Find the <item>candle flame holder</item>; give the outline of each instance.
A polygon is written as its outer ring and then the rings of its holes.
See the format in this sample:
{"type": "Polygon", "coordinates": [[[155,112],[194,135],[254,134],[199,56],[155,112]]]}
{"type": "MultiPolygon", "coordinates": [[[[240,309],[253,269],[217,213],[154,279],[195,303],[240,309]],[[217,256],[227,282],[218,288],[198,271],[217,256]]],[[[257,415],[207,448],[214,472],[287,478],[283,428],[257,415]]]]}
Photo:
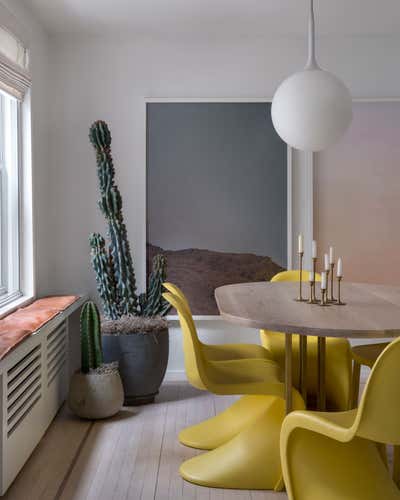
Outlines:
{"type": "Polygon", "coordinates": [[[338,298],[336,304],[342,306],[347,304],[341,300],[341,282],[343,278],[342,276],[338,277],[337,276],[338,284],[338,298]]]}
{"type": "Polygon", "coordinates": [[[299,296],[295,300],[299,302],[304,302],[308,299],[303,298],[302,294],[303,278],[303,262],[304,252],[298,252],[299,258],[299,296]]]}

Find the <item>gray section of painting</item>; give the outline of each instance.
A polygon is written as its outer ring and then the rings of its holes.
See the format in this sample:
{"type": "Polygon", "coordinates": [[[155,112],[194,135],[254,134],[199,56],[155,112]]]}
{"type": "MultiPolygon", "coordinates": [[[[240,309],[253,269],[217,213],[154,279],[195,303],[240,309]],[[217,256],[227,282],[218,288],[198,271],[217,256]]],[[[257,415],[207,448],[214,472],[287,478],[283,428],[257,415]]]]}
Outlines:
{"type": "Polygon", "coordinates": [[[147,150],[147,196],[148,242],[168,250],[178,250],[188,248],[200,248],[223,252],[248,253],[271,257],[278,265],[287,266],[287,147],[273,129],[269,103],[149,103],[147,110],[148,135],[147,150]]]}

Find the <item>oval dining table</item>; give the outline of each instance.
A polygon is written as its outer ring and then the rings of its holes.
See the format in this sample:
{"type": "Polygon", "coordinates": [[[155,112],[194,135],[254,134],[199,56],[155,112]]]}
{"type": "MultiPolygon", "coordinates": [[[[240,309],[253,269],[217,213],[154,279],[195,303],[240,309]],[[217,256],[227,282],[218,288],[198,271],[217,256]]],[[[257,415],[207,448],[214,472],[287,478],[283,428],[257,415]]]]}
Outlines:
{"type": "Polygon", "coordinates": [[[342,282],[341,295],[345,304],[341,305],[334,304],[325,306],[296,301],[299,284],[286,282],[259,282],[228,285],[215,289],[215,297],[221,316],[229,322],[252,328],[280,332],[285,334],[285,397],[287,414],[292,408],[292,334],[300,334],[300,392],[306,401],[307,390],[305,386],[307,364],[307,336],[318,336],[318,409],[324,410],[326,405],[325,378],[326,337],[340,337],[358,339],[382,339],[400,336],[400,286],[392,286],[342,282]]]}

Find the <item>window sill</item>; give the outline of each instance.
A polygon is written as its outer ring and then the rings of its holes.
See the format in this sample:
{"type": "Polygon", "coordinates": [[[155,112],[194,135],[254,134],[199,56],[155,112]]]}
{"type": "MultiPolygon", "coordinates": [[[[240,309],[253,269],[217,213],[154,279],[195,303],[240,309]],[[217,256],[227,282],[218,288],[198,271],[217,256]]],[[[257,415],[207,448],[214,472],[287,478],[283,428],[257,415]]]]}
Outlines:
{"type": "Polygon", "coordinates": [[[20,296],[11,302],[8,303],[1,307],[0,308],[0,319],[15,311],[15,310],[28,304],[33,301],[34,297],[35,296],[30,296],[22,295],[24,296],[20,296]]]}

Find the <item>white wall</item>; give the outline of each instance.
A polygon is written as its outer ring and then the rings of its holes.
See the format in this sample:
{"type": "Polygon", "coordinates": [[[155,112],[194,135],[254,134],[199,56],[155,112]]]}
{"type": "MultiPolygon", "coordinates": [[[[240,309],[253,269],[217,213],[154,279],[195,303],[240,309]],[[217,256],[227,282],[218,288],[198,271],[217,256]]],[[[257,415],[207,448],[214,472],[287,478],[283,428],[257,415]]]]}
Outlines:
{"type": "MultiPolygon", "coordinates": [[[[49,183],[52,187],[45,220],[52,232],[47,237],[49,265],[53,272],[50,282],[41,269],[40,283],[50,292],[88,291],[96,296],[94,276],[89,263],[87,236],[92,231],[105,229],[96,205],[98,194],[94,155],[87,138],[89,125],[96,119],[105,119],[110,125],[113,136],[113,150],[118,180],[125,204],[125,216],[136,262],[136,269],[139,285],[144,284],[145,238],[145,115],[144,97],[270,97],[281,80],[303,64],[305,57],[305,41],[301,39],[239,40],[234,43],[178,43],[153,40],[109,40],[96,38],[52,40],[51,61],[53,90],[49,134],[50,156],[49,183]]],[[[350,87],[353,95],[359,97],[398,96],[400,87],[400,70],[395,63],[400,39],[392,38],[345,38],[341,40],[324,39],[319,42],[320,62],[342,77],[350,87]]],[[[202,336],[215,342],[245,339],[257,342],[257,333],[229,326],[223,335],[216,337],[214,333],[221,330],[221,324],[212,321],[201,324],[200,332],[202,336]]],[[[169,369],[173,371],[183,369],[179,331],[173,328],[171,334],[171,359],[169,369]]]]}
{"type": "MultiPolygon", "coordinates": [[[[37,249],[37,285],[39,294],[78,291],[88,291],[95,296],[95,284],[88,257],[87,235],[94,230],[105,230],[96,205],[98,196],[94,156],[87,139],[88,128],[93,119],[104,118],[110,123],[114,138],[113,147],[119,182],[124,199],[127,224],[134,251],[139,284],[144,283],[145,227],[145,154],[144,97],[270,97],[281,79],[303,65],[305,42],[299,39],[247,40],[225,43],[177,43],[152,40],[60,39],[50,40],[28,12],[15,0],[0,0],[1,20],[27,42],[31,50],[33,81],[32,101],[33,131],[34,191],[37,249]]],[[[395,38],[347,38],[339,41],[324,39],[319,42],[321,61],[346,81],[356,97],[379,97],[396,96],[400,87],[400,72],[395,64],[399,41],[395,38]]],[[[223,330],[220,321],[201,322],[200,335],[209,341],[247,340],[256,342],[258,333],[227,325],[223,330]]],[[[172,328],[170,372],[182,370],[182,358],[179,329],[172,328]]],[[[304,200],[299,204],[295,199],[293,206],[294,223],[299,224],[299,212],[304,200]]],[[[297,185],[300,165],[296,163],[293,174],[297,185]]]]}
{"type": "MultiPolygon", "coordinates": [[[[94,277],[89,265],[87,236],[90,231],[105,228],[96,205],[98,195],[93,154],[87,140],[87,128],[94,119],[103,118],[110,122],[114,138],[114,152],[129,232],[134,247],[139,285],[144,282],[145,216],[144,97],[270,97],[281,79],[303,63],[304,45],[302,40],[243,41],[218,45],[173,43],[145,40],[111,42],[97,39],[75,40],[50,40],[28,12],[15,1],[2,0],[0,4],[2,20],[30,45],[33,71],[32,109],[35,214],[37,251],[37,284],[39,293],[88,291],[95,296],[94,277]],[[53,92],[49,91],[48,80],[50,73],[53,92]]],[[[343,77],[357,97],[395,96],[399,87],[400,74],[393,63],[398,45],[398,39],[360,39],[343,39],[336,47],[333,40],[323,40],[321,44],[321,59],[329,68],[343,77]]],[[[231,326],[222,327],[219,321],[207,321],[200,324],[200,336],[209,341],[257,341],[257,332],[231,326]]],[[[172,326],[170,372],[183,370],[179,329],[172,326]]],[[[294,203],[293,210],[296,225],[302,203],[294,203]]],[[[294,178],[298,177],[299,170],[295,165],[294,178]]]]}
{"type": "MultiPolygon", "coordinates": [[[[282,78],[304,63],[304,45],[302,40],[242,41],[236,44],[218,45],[180,44],[151,41],[110,41],[98,39],[76,40],[54,40],[52,46],[53,96],[49,142],[51,149],[51,162],[52,208],[46,216],[53,219],[53,237],[50,242],[52,262],[55,272],[51,286],[52,290],[62,291],[80,287],[94,291],[94,281],[87,257],[87,235],[91,230],[103,229],[103,223],[96,207],[97,193],[94,156],[87,139],[88,127],[94,119],[102,118],[109,122],[113,135],[113,149],[120,185],[124,200],[126,221],[135,252],[139,284],[144,282],[145,149],[144,97],[257,97],[270,96],[282,78]]],[[[400,72],[393,63],[399,42],[394,39],[344,39],[336,46],[329,39],[321,43],[321,60],[333,71],[342,76],[356,96],[380,96],[395,95],[400,87],[400,72]]]]}
{"type": "MultiPolygon", "coordinates": [[[[144,97],[270,97],[281,80],[303,64],[305,57],[305,39],[245,39],[223,43],[181,43],[152,40],[60,39],[50,39],[17,0],[0,0],[0,15],[31,47],[34,84],[32,94],[33,129],[34,191],[37,248],[37,285],[39,294],[86,291],[96,296],[94,277],[89,262],[87,236],[92,231],[105,229],[96,204],[98,196],[94,156],[87,138],[88,128],[93,120],[101,118],[109,122],[113,135],[113,149],[119,183],[125,203],[125,216],[134,252],[139,286],[144,284],[145,238],[145,114],[144,97]]],[[[395,63],[399,45],[398,38],[364,38],[320,39],[319,48],[321,62],[343,78],[357,97],[399,96],[400,70],[395,63]]],[[[201,324],[202,337],[215,341],[248,339],[257,342],[257,333],[228,326],[223,336],[214,337],[214,332],[222,330],[219,322],[209,321],[201,324]]],[[[170,370],[182,370],[179,330],[173,329],[171,333],[171,355],[170,370]]],[[[293,206],[295,223],[300,218],[296,201],[293,206]]]]}

